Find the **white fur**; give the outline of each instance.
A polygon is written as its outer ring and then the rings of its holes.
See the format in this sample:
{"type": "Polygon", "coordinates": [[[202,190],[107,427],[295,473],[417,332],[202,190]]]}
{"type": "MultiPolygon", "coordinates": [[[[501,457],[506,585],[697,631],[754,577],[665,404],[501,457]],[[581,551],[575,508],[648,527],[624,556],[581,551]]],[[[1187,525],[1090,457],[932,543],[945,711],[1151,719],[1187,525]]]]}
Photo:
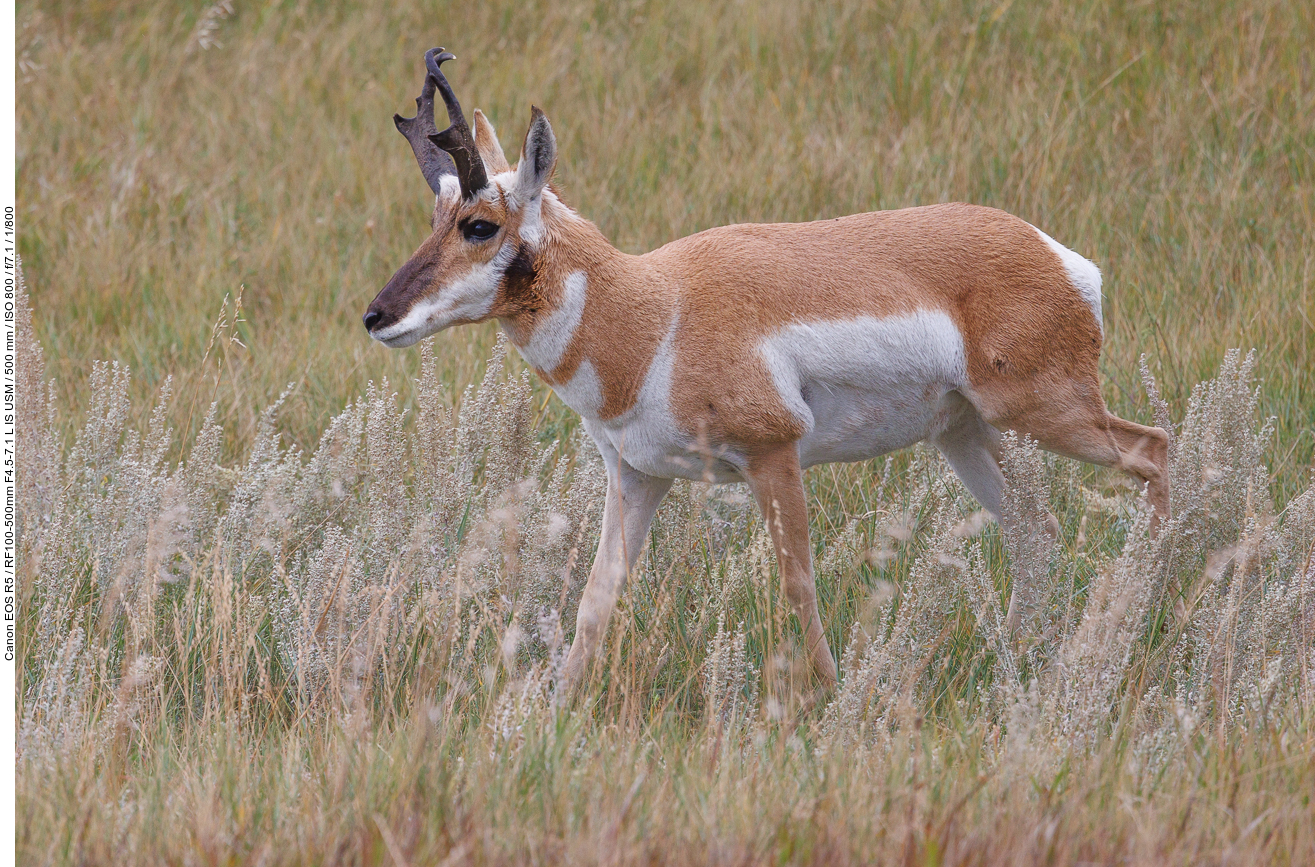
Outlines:
{"type": "Polygon", "coordinates": [[[527,205],[531,200],[537,197],[535,189],[524,187],[524,180],[516,169],[511,169],[490,177],[488,185],[478,194],[479,198],[491,204],[496,204],[500,199],[513,212],[517,212],[527,205]]]}
{"type": "Polygon", "coordinates": [[[561,400],[585,419],[597,418],[603,403],[602,386],[596,371],[591,362],[586,358],[580,364],[575,374],[568,382],[553,386],[553,390],[561,400]]]}
{"type": "MultiPolygon", "coordinates": [[[[552,195],[546,188],[551,170],[540,176],[535,174],[532,161],[523,154],[516,168],[501,172],[490,177],[488,185],[477,195],[485,201],[493,204],[501,198],[510,210],[515,212],[528,207],[538,208],[541,194],[552,195]]],[[[532,233],[543,231],[542,221],[536,212],[532,221],[527,212],[528,230],[532,233]]],[[[546,128],[547,146],[555,147],[555,141],[550,128],[546,128]]],[[[537,243],[537,238],[526,237],[524,227],[521,236],[531,243],[537,243]]],[[[534,142],[526,142],[531,146],[536,146],[534,142]]],[[[545,146],[543,142],[537,146],[545,146]]]]}
{"type": "Polygon", "coordinates": [[[517,252],[513,245],[505,244],[490,261],[476,266],[462,278],[413,304],[404,318],[388,328],[370,334],[393,349],[411,345],[426,337],[455,323],[479,321],[487,315],[492,306],[505,271],[517,252]]]}
{"type": "MultiPolygon", "coordinates": [[[[948,315],[941,311],[919,311],[906,316],[798,323],[781,329],[760,341],[759,349],[785,405],[803,422],[807,432],[800,444],[802,465],[867,459],[941,434],[955,421],[964,400],[956,391],[968,388],[963,338],[948,315]]],[[[670,408],[677,323],[675,319],[649,367],[635,405],[620,417],[604,420],[582,410],[587,431],[604,447],[617,450],[628,465],[653,476],[739,481],[746,466],[745,456],[716,443],[699,443],[697,433],[680,430],[670,408]]]]}
{"type": "Polygon", "coordinates": [[[675,359],[674,343],[679,320],[674,316],[668,332],[659,346],[646,372],[634,406],[618,417],[606,420],[588,416],[584,418],[586,429],[602,449],[614,449],[625,463],[645,474],[662,478],[711,479],[722,482],[741,481],[746,462],[744,456],[712,443],[701,443],[678,427],[670,405],[675,359]]]}
{"type": "Polygon", "coordinates": [[[805,467],[824,462],[861,460],[874,457],[936,435],[949,420],[947,394],[968,387],[963,338],[947,312],[923,310],[909,315],[884,318],[862,316],[847,320],[791,324],[760,340],[759,350],[784,404],[803,424],[807,432],[800,442],[801,462],[805,467]]]}
{"type": "Polygon", "coordinates": [[[945,457],[959,478],[987,512],[998,517],[1001,511],[1005,481],[995,456],[999,451],[1000,432],[987,423],[969,400],[951,392],[946,399],[951,421],[932,441],[945,457]]]}
{"type": "Polygon", "coordinates": [[[507,206],[514,211],[519,209],[521,202],[515,198],[516,182],[516,173],[514,169],[502,172],[489,178],[489,183],[477,194],[479,198],[488,203],[495,204],[501,199],[506,202],[507,206]]]}
{"type": "Polygon", "coordinates": [[[586,297],[587,277],[584,271],[573,271],[564,279],[562,300],[559,306],[543,319],[524,346],[517,347],[521,354],[529,364],[541,371],[550,372],[556,369],[569,346],[582,319],[586,297]]]}
{"type": "Polygon", "coordinates": [[[1103,332],[1102,309],[1102,279],[1098,266],[1089,260],[1061,244],[1033,225],[1034,229],[1062,261],[1071,282],[1091,309],[1097,324],[1103,332]]]}
{"type": "Polygon", "coordinates": [[[545,188],[541,194],[543,206],[551,216],[553,221],[567,220],[577,222],[587,222],[578,213],[560,200],[550,188],[545,188]]]}
{"type": "Polygon", "coordinates": [[[545,208],[552,217],[578,221],[583,220],[574,210],[562,203],[551,189],[544,187],[538,193],[527,196],[519,186],[517,170],[512,169],[490,177],[489,183],[479,195],[481,199],[493,205],[501,200],[513,214],[526,208],[525,215],[520,232],[521,238],[536,247],[547,232],[544,220],[545,208]]]}
{"type": "Polygon", "coordinates": [[[459,200],[460,196],[460,185],[459,180],[455,174],[448,174],[442,176],[440,180],[440,194],[435,198],[451,200],[459,200]]]}
{"type": "Polygon", "coordinates": [[[519,230],[520,237],[533,248],[537,248],[546,233],[542,217],[543,196],[534,196],[524,207],[522,220],[519,230]]]}
{"type": "Polygon", "coordinates": [[[516,169],[517,176],[516,189],[518,197],[527,203],[538,195],[547,185],[556,161],[556,145],[555,134],[544,116],[538,115],[531,125],[526,137],[524,148],[516,169]],[[535,169],[540,157],[545,157],[545,168],[541,173],[535,169]]]}

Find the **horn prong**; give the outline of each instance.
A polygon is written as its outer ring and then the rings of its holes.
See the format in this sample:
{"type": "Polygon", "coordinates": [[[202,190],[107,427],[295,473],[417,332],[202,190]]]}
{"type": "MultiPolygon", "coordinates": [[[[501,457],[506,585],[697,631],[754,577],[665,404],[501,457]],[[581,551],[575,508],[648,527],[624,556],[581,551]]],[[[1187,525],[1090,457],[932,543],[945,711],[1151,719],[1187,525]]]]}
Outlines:
{"type": "Polygon", "coordinates": [[[449,127],[441,132],[435,131],[429,134],[429,140],[448,155],[454,163],[464,200],[472,198],[488,184],[486,171],[461,107],[449,83],[439,67],[442,63],[455,58],[453,54],[439,47],[426,53],[426,63],[430,79],[435,81],[438,91],[442,96],[450,123],[449,127]]]}
{"type": "Polygon", "coordinates": [[[414,117],[406,118],[398,114],[394,115],[395,126],[406,137],[428,184],[435,195],[441,194],[441,181],[444,176],[456,174],[456,166],[452,158],[433,142],[431,138],[437,131],[434,119],[434,95],[437,82],[430,70],[438,68],[431,57],[443,49],[431,49],[426,55],[427,72],[421,95],[416,99],[417,111],[414,117]]]}

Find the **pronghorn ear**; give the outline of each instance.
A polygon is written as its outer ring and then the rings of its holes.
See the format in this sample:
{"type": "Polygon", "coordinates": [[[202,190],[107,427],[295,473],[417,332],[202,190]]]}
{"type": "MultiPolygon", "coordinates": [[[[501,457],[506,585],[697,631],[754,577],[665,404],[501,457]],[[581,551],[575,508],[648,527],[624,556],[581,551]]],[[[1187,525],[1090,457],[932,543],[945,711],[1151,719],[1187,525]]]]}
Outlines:
{"type": "Polygon", "coordinates": [[[487,172],[492,175],[507,171],[511,168],[499,143],[495,129],[479,109],[474,110],[474,134],[476,147],[486,167],[487,172]]]}
{"type": "Polygon", "coordinates": [[[532,120],[526,136],[520,160],[517,169],[517,184],[518,197],[523,201],[528,201],[538,195],[549,182],[555,165],[557,154],[555,135],[545,114],[537,107],[532,107],[532,120]]]}

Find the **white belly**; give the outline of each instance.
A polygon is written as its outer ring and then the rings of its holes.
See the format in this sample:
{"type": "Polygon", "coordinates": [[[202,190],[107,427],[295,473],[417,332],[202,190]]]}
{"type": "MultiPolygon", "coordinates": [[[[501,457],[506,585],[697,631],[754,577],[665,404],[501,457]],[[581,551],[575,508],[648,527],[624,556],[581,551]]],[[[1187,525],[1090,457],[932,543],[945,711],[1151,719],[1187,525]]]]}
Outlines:
{"type": "Polygon", "coordinates": [[[630,466],[646,474],[662,478],[676,478],[720,483],[745,481],[741,471],[748,465],[745,456],[737,450],[725,445],[698,442],[695,438],[685,436],[666,424],[669,419],[656,418],[644,413],[627,413],[624,422],[619,420],[604,422],[583,418],[586,429],[601,449],[611,449],[630,466]]]}
{"type": "Polygon", "coordinates": [[[948,315],[940,311],[920,311],[910,315],[889,318],[859,317],[849,320],[793,324],[764,339],[759,347],[785,405],[802,421],[808,431],[800,443],[801,465],[869,459],[913,444],[940,432],[948,421],[954,404],[948,393],[968,386],[962,336],[948,315]]]}
{"type": "Polygon", "coordinates": [[[839,388],[832,391],[819,389],[816,396],[810,394],[808,402],[815,418],[815,426],[800,442],[800,460],[803,468],[823,463],[867,460],[914,444],[943,431],[950,418],[954,403],[947,390],[895,387],[864,389],[839,388]]]}
{"type": "MultiPolygon", "coordinates": [[[[803,422],[807,432],[800,442],[800,460],[804,467],[830,462],[866,460],[932,437],[943,430],[957,405],[951,393],[968,387],[963,339],[949,316],[941,311],[922,311],[906,316],[792,324],[765,338],[758,346],[784,405],[803,422]]],[[[594,370],[585,363],[573,381],[557,388],[559,395],[582,415],[587,430],[603,450],[614,450],[625,462],[644,473],[661,477],[725,482],[740,481],[747,461],[741,452],[724,444],[702,442],[679,429],[670,410],[674,323],[648,371],[635,406],[617,418],[603,421],[596,416],[602,400],[594,370]]]]}

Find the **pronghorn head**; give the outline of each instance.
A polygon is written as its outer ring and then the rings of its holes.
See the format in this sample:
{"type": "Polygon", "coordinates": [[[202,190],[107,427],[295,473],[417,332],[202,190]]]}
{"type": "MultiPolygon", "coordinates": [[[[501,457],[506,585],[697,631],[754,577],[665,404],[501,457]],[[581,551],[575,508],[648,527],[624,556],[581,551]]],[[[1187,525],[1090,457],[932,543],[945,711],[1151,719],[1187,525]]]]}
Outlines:
{"type": "Polygon", "coordinates": [[[426,53],[427,74],[415,118],[393,118],[410,143],[425,178],[436,197],[430,235],[373,300],[362,320],[371,336],[393,348],[405,347],[449,326],[534,310],[535,255],[544,236],[542,203],[556,161],[556,141],[544,112],[534,107],[519,165],[513,169],[504,155],[491,123],[476,109],[473,135],[439,65],[454,56],[440,48],[426,53]],[[434,125],[434,90],[441,92],[451,125],[440,134],[434,125]]]}

